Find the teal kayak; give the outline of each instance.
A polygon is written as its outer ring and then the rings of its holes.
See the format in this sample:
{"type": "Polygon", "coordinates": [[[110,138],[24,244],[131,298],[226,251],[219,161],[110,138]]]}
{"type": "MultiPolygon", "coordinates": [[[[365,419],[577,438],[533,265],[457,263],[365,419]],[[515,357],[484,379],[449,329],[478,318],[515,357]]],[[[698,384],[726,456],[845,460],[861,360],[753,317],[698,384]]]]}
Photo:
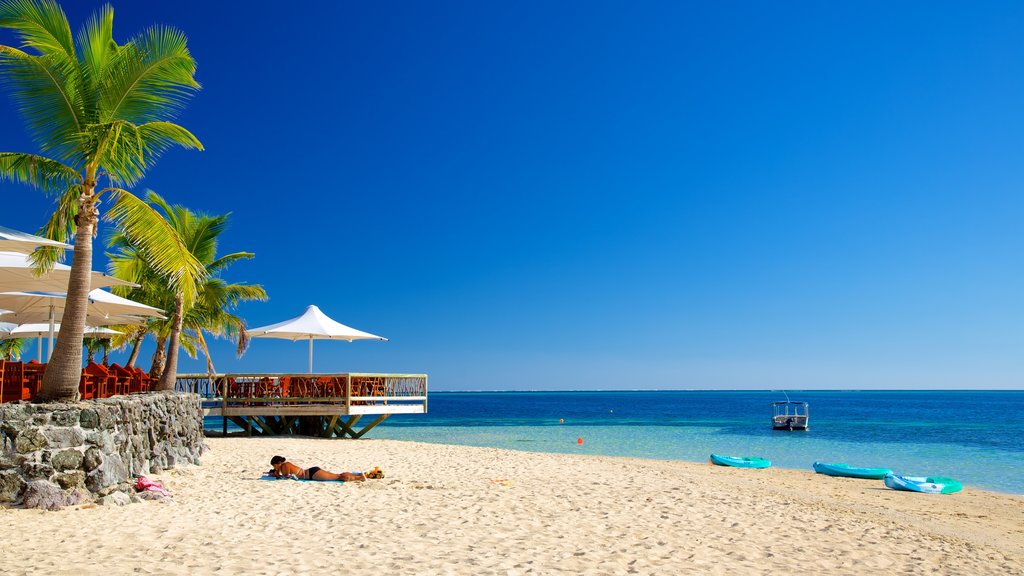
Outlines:
{"type": "Polygon", "coordinates": [[[813,462],[813,468],[818,473],[833,476],[866,479],[881,479],[894,472],[886,468],[871,468],[853,467],[843,463],[833,463],[813,462]]]}
{"type": "Polygon", "coordinates": [[[884,477],[884,482],[886,486],[893,489],[911,491],[925,493],[948,494],[961,491],[963,487],[962,483],[953,479],[945,477],[918,477],[902,476],[890,474],[884,477]]]}
{"type": "Polygon", "coordinates": [[[745,468],[767,468],[771,466],[770,460],[758,457],[740,457],[720,455],[712,453],[710,456],[710,460],[713,464],[721,466],[727,466],[745,468]]]}

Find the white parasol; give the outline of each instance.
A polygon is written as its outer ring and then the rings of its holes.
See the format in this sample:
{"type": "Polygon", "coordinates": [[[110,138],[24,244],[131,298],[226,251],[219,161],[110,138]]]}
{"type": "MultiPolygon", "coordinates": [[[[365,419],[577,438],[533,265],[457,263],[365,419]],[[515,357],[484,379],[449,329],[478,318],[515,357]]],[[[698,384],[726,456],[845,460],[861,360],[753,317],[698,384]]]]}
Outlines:
{"type": "Polygon", "coordinates": [[[313,340],[344,340],[350,342],[356,340],[376,340],[387,341],[387,338],[382,337],[358,330],[337,322],[327,316],[316,305],[309,305],[302,315],[282,322],[247,331],[252,338],[276,338],[296,341],[301,340],[309,340],[309,372],[313,374],[313,340]]]}

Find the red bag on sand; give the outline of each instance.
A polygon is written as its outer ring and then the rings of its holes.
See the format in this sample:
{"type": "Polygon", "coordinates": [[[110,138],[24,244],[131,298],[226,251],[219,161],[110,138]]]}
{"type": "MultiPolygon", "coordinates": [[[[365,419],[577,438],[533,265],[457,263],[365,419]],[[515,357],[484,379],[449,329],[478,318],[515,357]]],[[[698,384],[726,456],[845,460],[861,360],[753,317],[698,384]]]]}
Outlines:
{"type": "Polygon", "coordinates": [[[143,476],[139,476],[134,488],[138,491],[149,491],[158,493],[164,496],[172,496],[161,484],[154,482],[143,476]]]}

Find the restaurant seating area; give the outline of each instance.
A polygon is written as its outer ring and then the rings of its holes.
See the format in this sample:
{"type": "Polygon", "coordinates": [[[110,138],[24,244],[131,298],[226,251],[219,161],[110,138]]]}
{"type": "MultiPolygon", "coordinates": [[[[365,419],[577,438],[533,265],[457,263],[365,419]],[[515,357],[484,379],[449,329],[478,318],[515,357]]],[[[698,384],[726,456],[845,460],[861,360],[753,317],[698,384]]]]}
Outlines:
{"type": "Polygon", "coordinates": [[[242,376],[229,376],[225,378],[227,397],[235,400],[254,399],[281,399],[285,401],[328,399],[343,401],[347,397],[360,399],[351,401],[355,404],[364,404],[376,402],[371,398],[388,396],[384,377],[353,376],[345,375],[270,375],[246,377],[242,376]]]}
{"type": "MultiPolygon", "coordinates": [[[[115,363],[108,366],[91,362],[82,370],[79,387],[80,397],[84,400],[151,391],[151,379],[147,373],[136,367],[124,367],[115,363]]],[[[33,400],[40,389],[46,365],[35,361],[19,362],[0,360],[0,372],[2,376],[0,383],[0,403],[33,400]]]]}

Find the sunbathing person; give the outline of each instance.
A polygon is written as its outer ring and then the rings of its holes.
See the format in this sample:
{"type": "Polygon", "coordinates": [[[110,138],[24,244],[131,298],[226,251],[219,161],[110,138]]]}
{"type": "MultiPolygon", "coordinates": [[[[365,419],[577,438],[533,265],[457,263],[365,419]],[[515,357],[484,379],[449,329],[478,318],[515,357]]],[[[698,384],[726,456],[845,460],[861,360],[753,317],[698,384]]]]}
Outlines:
{"type": "Polygon", "coordinates": [[[327,471],[315,466],[308,469],[304,469],[287,461],[283,456],[274,456],[271,461],[272,469],[268,474],[272,475],[278,478],[286,478],[294,475],[297,479],[304,480],[330,481],[334,480],[349,481],[362,481],[366,480],[366,476],[362,473],[335,473],[327,471]]]}

